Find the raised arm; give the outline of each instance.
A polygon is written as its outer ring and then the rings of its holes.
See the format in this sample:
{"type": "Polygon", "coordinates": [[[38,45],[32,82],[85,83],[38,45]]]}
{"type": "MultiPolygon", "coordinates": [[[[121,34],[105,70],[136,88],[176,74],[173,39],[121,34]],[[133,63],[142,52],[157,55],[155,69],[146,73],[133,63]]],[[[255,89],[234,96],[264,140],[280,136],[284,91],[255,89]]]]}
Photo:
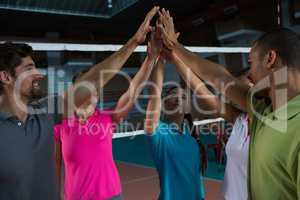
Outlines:
{"type": "Polygon", "coordinates": [[[138,45],[144,42],[148,33],[153,29],[150,25],[150,21],[157,12],[160,7],[155,7],[150,11],[149,11],[144,21],[141,25],[136,33],[122,48],[110,56],[100,63],[97,64],[81,77],[79,79],[75,85],[70,87],[68,91],[65,93],[64,102],[64,116],[68,116],[69,114],[73,113],[74,107],[80,105],[90,98],[90,94],[89,90],[85,87],[76,87],[86,82],[91,87],[93,87],[99,90],[110,80],[111,80],[116,73],[118,73],[121,68],[138,45]]]}
{"type": "Polygon", "coordinates": [[[161,96],[163,84],[164,68],[164,64],[162,60],[160,59],[157,64],[152,73],[151,76],[152,85],[150,87],[150,95],[147,107],[145,123],[144,127],[145,133],[150,135],[154,133],[155,130],[158,125],[160,119],[161,109],[161,105],[162,101],[161,100],[161,96]]]}
{"type": "Polygon", "coordinates": [[[246,110],[247,106],[247,102],[246,99],[249,88],[250,87],[242,83],[233,77],[231,75],[224,67],[220,65],[203,58],[198,55],[191,52],[184,48],[177,40],[176,33],[175,33],[173,20],[168,11],[163,9],[162,12],[159,12],[161,22],[158,28],[159,28],[162,33],[162,36],[164,44],[168,49],[171,60],[176,66],[180,60],[184,63],[198,76],[202,79],[212,84],[224,95],[229,99],[237,104],[242,108],[246,110]]]}
{"type": "Polygon", "coordinates": [[[128,114],[134,105],[139,95],[143,89],[144,87],[144,83],[148,80],[150,75],[153,68],[157,62],[158,58],[161,48],[161,42],[155,39],[155,32],[152,32],[150,42],[148,42],[147,55],[147,56],[144,61],[138,72],[130,83],[128,90],[122,95],[118,102],[114,112],[113,117],[115,123],[120,123],[128,114]]]}
{"type": "MultiPolygon", "coordinates": [[[[237,117],[241,114],[241,111],[234,107],[221,101],[221,99],[215,95],[209,90],[208,89],[203,81],[189,68],[180,60],[175,60],[176,64],[176,68],[182,78],[186,83],[189,88],[191,88],[198,97],[202,97],[203,101],[205,101],[207,106],[209,110],[213,110],[216,111],[213,115],[216,117],[223,117],[226,121],[233,122],[235,121],[237,117]],[[225,108],[224,110],[222,109],[225,108]]],[[[174,58],[177,59],[177,57],[174,58]]]]}

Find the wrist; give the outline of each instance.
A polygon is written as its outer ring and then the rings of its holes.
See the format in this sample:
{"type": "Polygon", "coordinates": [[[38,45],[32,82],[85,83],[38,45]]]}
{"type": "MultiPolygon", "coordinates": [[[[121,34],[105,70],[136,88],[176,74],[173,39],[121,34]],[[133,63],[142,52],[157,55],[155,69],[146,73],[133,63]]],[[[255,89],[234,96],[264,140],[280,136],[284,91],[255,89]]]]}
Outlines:
{"type": "Polygon", "coordinates": [[[130,44],[137,46],[139,45],[139,42],[136,36],[134,35],[129,41],[130,44]]]}
{"type": "Polygon", "coordinates": [[[176,51],[179,47],[180,49],[180,43],[176,40],[172,41],[171,42],[169,48],[169,49],[171,52],[176,51]]]}
{"type": "Polygon", "coordinates": [[[159,54],[151,55],[149,55],[148,53],[147,58],[149,62],[156,62],[157,58],[158,60],[159,54]]]}
{"type": "Polygon", "coordinates": [[[181,47],[180,43],[179,42],[175,42],[169,50],[169,58],[171,62],[175,62],[173,61],[177,58],[176,57],[178,51],[181,47]]]}

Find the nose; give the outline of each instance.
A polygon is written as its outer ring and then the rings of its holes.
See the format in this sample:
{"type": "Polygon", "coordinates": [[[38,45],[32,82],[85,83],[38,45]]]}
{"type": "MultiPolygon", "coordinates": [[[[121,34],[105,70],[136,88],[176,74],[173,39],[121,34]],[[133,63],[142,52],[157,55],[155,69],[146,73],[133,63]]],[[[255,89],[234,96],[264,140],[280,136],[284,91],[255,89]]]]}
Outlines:
{"type": "Polygon", "coordinates": [[[34,68],[34,72],[33,75],[34,79],[38,80],[42,80],[44,77],[44,75],[39,71],[41,70],[35,69],[34,68]]]}

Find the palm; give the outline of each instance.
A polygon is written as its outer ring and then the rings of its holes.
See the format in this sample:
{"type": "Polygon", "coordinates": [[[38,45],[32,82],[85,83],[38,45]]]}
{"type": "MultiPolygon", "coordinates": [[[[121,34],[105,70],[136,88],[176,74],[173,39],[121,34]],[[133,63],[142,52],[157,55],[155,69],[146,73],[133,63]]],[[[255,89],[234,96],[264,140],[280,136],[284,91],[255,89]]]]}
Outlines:
{"type": "Polygon", "coordinates": [[[151,28],[150,23],[146,23],[146,24],[143,23],[140,27],[137,33],[136,38],[137,42],[140,43],[141,43],[145,42],[147,34],[152,30],[152,26],[151,28]]]}
{"type": "Polygon", "coordinates": [[[172,47],[173,44],[177,42],[177,39],[179,35],[180,34],[176,33],[173,21],[173,19],[170,15],[169,11],[166,11],[164,8],[161,13],[160,11],[159,14],[159,22],[157,25],[158,28],[161,33],[161,35],[163,39],[164,45],[168,48],[172,47]]]}
{"type": "Polygon", "coordinates": [[[138,30],[135,35],[135,40],[140,44],[144,42],[145,42],[147,34],[152,30],[152,27],[150,26],[150,22],[155,14],[158,12],[159,8],[160,7],[154,7],[148,12],[143,22],[140,26],[138,30]]]}

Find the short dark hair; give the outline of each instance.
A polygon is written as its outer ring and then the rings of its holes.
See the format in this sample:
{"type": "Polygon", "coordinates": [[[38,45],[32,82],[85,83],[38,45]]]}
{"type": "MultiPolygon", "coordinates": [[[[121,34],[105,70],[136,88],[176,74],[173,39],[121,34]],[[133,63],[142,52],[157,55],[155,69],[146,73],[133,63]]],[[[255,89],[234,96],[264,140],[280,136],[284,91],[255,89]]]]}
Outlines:
{"type": "MultiPolygon", "coordinates": [[[[15,76],[15,68],[21,64],[22,60],[22,58],[24,58],[28,56],[32,56],[33,51],[31,46],[28,45],[24,43],[18,43],[6,42],[0,44],[0,71],[5,71],[9,72],[12,76],[15,76]]],[[[0,83],[0,95],[3,91],[3,86],[1,82],[0,83]]]]}
{"type": "Polygon", "coordinates": [[[298,34],[291,30],[286,28],[280,28],[263,35],[254,42],[254,48],[258,48],[258,50],[260,57],[262,57],[266,55],[266,54],[269,50],[273,50],[277,52],[283,64],[288,66],[289,67],[299,67],[300,69],[300,39],[298,34]]]}

